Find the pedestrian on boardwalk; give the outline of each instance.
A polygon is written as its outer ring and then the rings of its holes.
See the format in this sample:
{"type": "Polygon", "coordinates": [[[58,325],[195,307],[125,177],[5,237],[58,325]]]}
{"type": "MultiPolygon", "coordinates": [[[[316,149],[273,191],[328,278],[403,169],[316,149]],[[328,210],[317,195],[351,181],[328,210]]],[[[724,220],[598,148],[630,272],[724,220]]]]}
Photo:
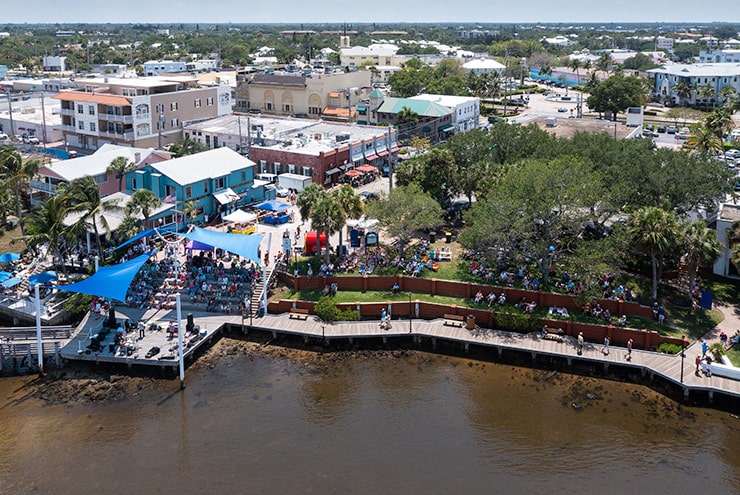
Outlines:
{"type": "Polygon", "coordinates": [[[699,376],[699,373],[701,361],[701,358],[698,354],[695,359],[696,368],[695,373],[696,376],[699,376]]]}
{"type": "Polygon", "coordinates": [[[605,336],[604,341],[604,347],[602,351],[604,355],[608,355],[609,353],[609,344],[610,342],[608,336],[605,336]]]}
{"type": "Polygon", "coordinates": [[[578,354],[581,355],[583,351],[584,345],[584,338],[582,332],[579,332],[578,339],[578,354]]]}
{"type": "Polygon", "coordinates": [[[701,343],[701,347],[702,353],[701,357],[703,358],[705,357],[708,350],[708,343],[704,340],[702,338],[701,343]]]}
{"type": "Polygon", "coordinates": [[[387,313],[385,308],[383,308],[381,312],[381,318],[380,325],[382,329],[385,329],[386,324],[387,320],[387,313]]]}
{"type": "Polygon", "coordinates": [[[627,350],[628,350],[626,359],[629,361],[631,361],[631,357],[633,344],[633,339],[630,338],[627,343],[627,350]]]}

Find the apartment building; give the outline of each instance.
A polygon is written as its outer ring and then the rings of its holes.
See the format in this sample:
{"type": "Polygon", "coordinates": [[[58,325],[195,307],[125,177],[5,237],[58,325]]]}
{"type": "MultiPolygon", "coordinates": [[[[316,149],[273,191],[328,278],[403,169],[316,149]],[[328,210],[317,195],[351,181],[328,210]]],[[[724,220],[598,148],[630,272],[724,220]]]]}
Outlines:
{"type": "Polygon", "coordinates": [[[733,87],[736,93],[740,93],[740,63],[705,63],[701,64],[673,64],[646,71],[654,80],[654,91],[656,95],[665,99],[670,98],[677,104],[687,103],[692,104],[711,104],[715,102],[715,98],[702,98],[696,88],[707,85],[713,89],[715,95],[719,95],[723,87],[728,86],[733,87]],[[688,97],[679,95],[675,88],[679,82],[684,82],[694,88],[688,97]]]}
{"type": "Polygon", "coordinates": [[[480,99],[476,97],[469,97],[446,95],[422,94],[410,98],[410,99],[428,101],[437,103],[452,110],[452,124],[455,128],[454,133],[462,133],[479,127],[480,117],[480,99]]]}
{"type": "Polygon", "coordinates": [[[227,114],[232,112],[231,88],[227,85],[200,88],[194,76],[171,76],[146,78],[99,78],[79,79],[75,80],[75,89],[58,93],[53,98],[61,100],[62,127],[66,143],[70,146],[84,149],[95,150],[107,143],[144,148],[159,148],[180,141],[182,137],[182,126],[190,122],[227,114]]]}

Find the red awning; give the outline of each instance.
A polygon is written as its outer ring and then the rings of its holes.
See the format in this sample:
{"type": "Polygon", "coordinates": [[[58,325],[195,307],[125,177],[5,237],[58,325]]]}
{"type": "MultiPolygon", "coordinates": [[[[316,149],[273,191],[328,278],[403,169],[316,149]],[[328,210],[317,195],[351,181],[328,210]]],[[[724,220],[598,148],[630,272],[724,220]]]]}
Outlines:
{"type": "Polygon", "coordinates": [[[380,157],[384,157],[388,155],[388,151],[382,151],[378,153],[379,158],[380,157]]]}
{"type": "Polygon", "coordinates": [[[345,174],[346,176],[355,177],[363,176],[364,175],[363,172],[362,172],[355,169],[349,171],[345,174]]]}
{"type": "Polygon", "coordinates": [[[376,172],[379,170],[375,167],[370,165],[365,164],[358,167],[355,169],[364,172],[369,172],[371,173],[376,172]]]}
{"type": "Polygon", "coordinates": [[[366,158],[367,161],[372,161],[377,159],[378,157],[378,155],[374,154],[372,155],[370,155],[367,157],[366,158]]]}
{"type": "Polygon", "coordinates": [[[390,153],[395,153],[399,151],[401,149],[398,147],[392,147],[390,151],[392,152],[390,153]]]}

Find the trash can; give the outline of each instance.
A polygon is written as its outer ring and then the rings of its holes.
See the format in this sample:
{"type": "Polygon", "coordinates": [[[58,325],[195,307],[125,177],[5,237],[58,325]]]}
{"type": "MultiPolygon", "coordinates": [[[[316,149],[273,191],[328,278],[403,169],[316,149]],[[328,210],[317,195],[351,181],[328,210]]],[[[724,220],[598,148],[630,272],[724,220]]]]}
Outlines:
{"type": "Polygon", "coordinates": [[[446,233],[445,231],[445,241],[447,244],[451,243],[452,237],[452,232],[447,231],[446,233]]]}
{"type": "Polygon", "coordinates": [[[436,231],[430,231],[429,234],[429,241],[430,243],[434,243],[436,240],[436,231]]]}
{"type": "Polygon", "coordinates": [[[474,330],[476,327],[475,317],[472,313],[467,316],[466,323],[466,329],[469,330],[474,330]]]}

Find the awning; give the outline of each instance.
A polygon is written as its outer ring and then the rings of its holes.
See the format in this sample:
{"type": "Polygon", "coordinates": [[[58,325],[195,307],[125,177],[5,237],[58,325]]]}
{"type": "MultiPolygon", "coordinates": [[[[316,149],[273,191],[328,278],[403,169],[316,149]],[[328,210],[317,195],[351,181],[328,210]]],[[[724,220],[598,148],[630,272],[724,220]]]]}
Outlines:
{"type": "Polygon", "coordinates": [[[233,212],[223,217],[223,221],[238,223],[246,223],[255,221],[258,217],[258,215],[251,213],[246,212],[240,209],[238,209],[233,212]]]}
{"type": "Polygon", "coordinates": [[[365,175],[363,173],[363,172],[356,170],[351,170],[345,173],[347,174],[344,175],[351,177],[357,177],[365,175]]]}
{"type": "Polygon", "coordinates": [[[356,108],[358,112],[364,112],[366,111],[366,107],[364,106],[357,106],[356,108]]]}
{"type": "Polygon", "coordinates": [[[256,205],[255,208],[266,211],[281,212],[290,208],[290,206],[286,204],[276,200],[268,200],[256,205]]]}
{"type": "Polygon", "coordinates": [[[424,126],[422,129],[422,131],[426,133],[426,132],[430,132],[431,131],[431,127],[427,126],[424,126]]]}
{"type": "Polygon", "coordinates": [[[253,189],[266,186],[270,184],[271,182],[266,180],[256,179],[254,179],[253,185],[250,187],[253,189]]]}
{"type": "Polygon", "coordinates": [[[400,149],[399,147],[395,146],[393,147],[392,147],[390,151],[391,153],[395,153],[399,151],[400,149]]]}
{"type": "Polygon", "coordinates": [[[344,164],[346,165],[342,165],[338,168],[342,171],[344,171],[350,169],[355,165],[352,164],[344,164]]]}
{"type": "Polygon", "coordinates": [[[169,231],[175,230],[176,226],[170,225],[161,228],[155,229],[149,229],[139,233],[130,239],[117,246],[114,250],[117,250],[125,246],[135,242],[144,237],[156,234],[158,230],[161,233],[169,231]]]}
{"type": "Polygon", "coordinates": [[[369,165],[364,165],[358,166],[356,170],[363,172],[367,172],[374,173],[379,171],[376,167],[369,165]]]}
{"type": "Polygon", "coordinates": [[[32,287],[38,284],[44,284],[51,281],[57,280],[57,276],[56,272],[52,271],[46,271],[30,276],[28,280],[31,287],[32,287]]]}
{"type": "Polygon", "coordinates": [[[443,132],[450,132],[454,130],[455,129],[454,125],[449,124],[440,128],[440,131],[443,132]]]}
{"type": "Polygon", "coordinates": [[[185,247],[186,250],[192,250],[211,251],[213,250],[213,246],[194,240],[189,240],[185,247]]]}
{"type": "Polygon", "coordinates": [[[380,157],[384,157],[388,155],[388,151],[386,150],[379,152],[378,155],[380,157]]]}
{"type": "Polygon", "coordinates": [[[222,205],[225,205],[238,200],[240,196],[234,192],[231,188],[227,188],[221,191],[217,192],[216,191],[213,195],[216,200],[222,205]]]}
{"type": "Polygon", "coordinates": [[[328,176],[336,174],[340,172],[341,172],[340,168],[333,168],[326,171],[325,174],[326,175],[328,176]]]}
{"type": "Polygon", "coordinates": [[[377,159],[379,155],[373,154],[370,155],[369,154],[366,158],[367,161],[372,161],[377,159]]]}
{"type": "Polygon", "coordinates": [[[263,235],[249,234],[249,235],[220,232],[202,228],[195,226],[192,232],[185,234],[178,234],[184,237],[204,243],[230,252],[251,260],[257,264],[261,263],[258,254],[259,246],[263,238],[263,235]]]}

